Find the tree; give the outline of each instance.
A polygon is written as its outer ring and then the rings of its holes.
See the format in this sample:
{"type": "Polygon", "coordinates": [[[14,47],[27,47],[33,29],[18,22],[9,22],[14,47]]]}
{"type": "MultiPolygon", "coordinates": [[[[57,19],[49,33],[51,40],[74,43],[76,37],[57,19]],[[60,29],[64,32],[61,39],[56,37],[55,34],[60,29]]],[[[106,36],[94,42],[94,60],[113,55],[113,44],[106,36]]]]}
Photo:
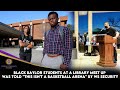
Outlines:
{"type": "Polygon", "coordinates": [[[68,24],[67,27],[71,30],[72,36],[74,32],[73,27],[71,24],[68,24]]]}
{"type": "Polygon", "coordinates": [[[109,22],[111,26],[116,27],[120,27],[120,19],[119,17],[116,21],[115,18],[111,17],[112,18],[108,18],[108,22],[109,22]]]}
{"type": "Polygon", "coordinates": [[[119,29],[118,31],[120,32],[120,18],[116,19],[114,17],[110,17],[109,19],[108,17],[108,23],[109,21],[110,25],[119,29]]]}
{"type": "Polygon", "coordinates": [[[72,29],[73,28],[71,24],[68,24],[67,26],[71,31],[72,29]]]}
{"type": "Polygon", "coordinates": [[[95,28],[92,33],[95,34],[105,34],[105,30],[103,30],[100,28],[95,28]]]}

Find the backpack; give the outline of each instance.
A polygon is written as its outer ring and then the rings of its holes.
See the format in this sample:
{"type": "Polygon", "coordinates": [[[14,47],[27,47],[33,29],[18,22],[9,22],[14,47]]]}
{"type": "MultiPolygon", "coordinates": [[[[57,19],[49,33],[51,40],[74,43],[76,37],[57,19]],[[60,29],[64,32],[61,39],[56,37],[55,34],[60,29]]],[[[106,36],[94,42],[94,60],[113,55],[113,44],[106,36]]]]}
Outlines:
{"type": "MultiPolygon", "coordinates": [[[[59,29],[59,33],[61,37],[63,45],[64,45],[64,39],[65,41],[64,36],[64,30],[63,32],[64,26],[60,26],[59,29]]],[[[50,30],[46,31],[44,36],[46,37],[48,34],[50,30]]],[[[71,42],[71,48],[73,44],[72,43],[74,42],[71,42]]],[[[72,41],[72,40],[71,39],[71,41],[72,41]]]]}

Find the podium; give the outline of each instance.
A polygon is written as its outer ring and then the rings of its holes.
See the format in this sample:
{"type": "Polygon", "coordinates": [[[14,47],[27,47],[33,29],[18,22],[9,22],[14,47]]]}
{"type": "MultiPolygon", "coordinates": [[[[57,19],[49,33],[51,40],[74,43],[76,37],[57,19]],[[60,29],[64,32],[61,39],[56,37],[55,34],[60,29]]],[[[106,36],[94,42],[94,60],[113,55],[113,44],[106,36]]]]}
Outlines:
{"type": "Polygon", "coordinates": [[[115,67],[116,65],[117,64],[113,62],[114,56],[114,50],[113,43],[118,42],[114,39],[113,38],[113,37],[109,35],[103,34],[101,35],[97,35],[96,38],[96,42],[99,43],[99,49],[100,59],[98,63],[97,61],[97,65],[99,65],[105,67],[115,67]]]}

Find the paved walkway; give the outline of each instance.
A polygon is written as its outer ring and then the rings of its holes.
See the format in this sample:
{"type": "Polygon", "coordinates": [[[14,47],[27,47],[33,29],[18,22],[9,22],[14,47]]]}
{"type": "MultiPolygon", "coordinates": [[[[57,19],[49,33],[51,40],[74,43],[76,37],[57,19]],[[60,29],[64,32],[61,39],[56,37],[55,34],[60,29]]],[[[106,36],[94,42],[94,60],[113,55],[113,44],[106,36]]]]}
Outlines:
{"type": "Polygon", "coordinates": [[[98,56],[84,56],[84,53],[79,53],[79,58],[74,60],[72,60],[72,68],[77,69],[91,68],[92,70],[92,68],[101,69],[120,69],[120,54],[118,54],[118,58],[117,56],[118,59],[117,64],[115,67],[103,67],[96,64],[98,61],[99,63],[100,58],[99,54],[98,56]]]}
{"type": "MultiPolygon", "coordinates": [[[[117,69],[115,68],[120,69],[120,53],[118,53],[118,61],[116,67],[103,67],[96,64],[98,61],[99,63],[100,56],[84,56],[84,53],[79,53],[79,58],[77,59],[73,59],[71,62],[72,68],[75,69],[80,69],[89,68],[93,68],[97,69],[95,68],[100,69],[117,69]]],[[[42,57],[42,49],[36,49],[38,50],[34,49],[32,51],[32,58],[31,63],[38,65],[40,65],[42,57]]],[[[18,57],[19,57],[19,48],[1,48],[1,50],[3,50],[18,57]]]]}

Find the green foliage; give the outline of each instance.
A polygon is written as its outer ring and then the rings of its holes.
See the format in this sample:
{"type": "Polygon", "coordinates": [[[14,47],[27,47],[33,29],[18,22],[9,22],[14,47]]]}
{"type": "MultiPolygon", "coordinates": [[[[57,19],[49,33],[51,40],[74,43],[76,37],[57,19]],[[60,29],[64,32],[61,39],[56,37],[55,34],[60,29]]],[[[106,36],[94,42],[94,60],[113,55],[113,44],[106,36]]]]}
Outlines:
{"type": "Polygon", "coordinates": [[[43,43],[39,43],[41,44],[39,45],[43,47],[43,43]]]}
{"type": "Polygon", "coordinates": [[[74,27],[70,24],[68,24],[67,27],[71,30],[72,36],[74,32],[74,30],[72,30],[73,28],[74,27]]]}
{"type": "Polygon", "coordinates": [[[72,30],[72,26],[73,25],[69,24],[66,26],[71,30],[72,30]]]}

